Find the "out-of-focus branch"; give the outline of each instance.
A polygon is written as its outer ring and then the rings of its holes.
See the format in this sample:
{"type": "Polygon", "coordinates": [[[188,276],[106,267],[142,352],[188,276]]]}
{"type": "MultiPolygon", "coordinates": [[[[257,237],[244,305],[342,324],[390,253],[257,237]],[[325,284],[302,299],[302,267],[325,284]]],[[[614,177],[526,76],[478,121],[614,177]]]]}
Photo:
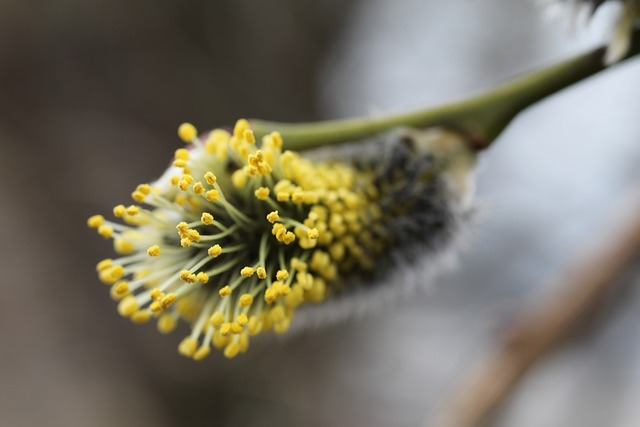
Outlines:
{"type": "Polygon", "coordinates": [[[527,312],[508,332],[493,356],[476,369],[442,407],[441,411],[426,425],[441,427],[473,427],[482,425],[509,394],[513,388],[535,361],[576,328],[598,304],[616,283],[616,278],[625,270],[640,251],[640,206],[633,210],[635,214],[615,233],[607,246],[581,262],[554,287],[555,291],[527,312]]]}

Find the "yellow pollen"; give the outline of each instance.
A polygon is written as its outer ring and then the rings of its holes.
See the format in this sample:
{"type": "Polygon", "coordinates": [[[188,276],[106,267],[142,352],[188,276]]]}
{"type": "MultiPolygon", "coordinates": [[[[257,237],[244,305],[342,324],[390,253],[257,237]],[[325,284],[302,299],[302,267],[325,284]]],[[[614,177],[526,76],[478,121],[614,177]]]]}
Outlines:
{"type": "Polygon", "coordinates": [[[153,257],[161,255],[160,254],[160,247],[157,245],[153,245],[147,249],[147,252],[149,256],[153,256],[153,257]]]}
{"type": "Polygon", "coordinates": [[[191,243],[191,239],[187,237],[185,237],[181,239],[180,243],[182,247],[190,247],[191,243]]]}
{"type": "Polygon", "coordinates": [[[236,320],[236,321],[240,326],[244,326],[247,325],[248,321],[248,318],[246,314],[244,313],[240,313],[242,314],[239,314],[236,320]]]}
{"type": "Polygon", "coordinates": [[[161,304],[162,309],[165,310],[177,299],[176,295],[172,293],[169,293],[162,298],[160,302],[161,304]]]}
{"type": "Polygon", "coordinates": [[[194,181],[194,180],[193,176],[187,173],[186,173],[182,176],[182,180],[186,181],[188,184],[192,184],[194,181]]]}
{"type": "Polygon", "coordinates": [[[207,283],[209,280],[209,278],[207,274],[203,272],[199,272],[196,276],[198,282],[203,283],[207,283]]]}
{"type": "Polygon", "coordinates": [[[276,274],[276,278],[278,281],[282,280],[286,280],[289,276],[289,274],[287,270],[278,270],[276,274]]]}
{"type": "Polygon", "coordinates": [[[253,299],[252,295],[246,293],[242,295],[239,300],[239,305],[244,308],[245,308],[249,306],[253,303],[253,299]]]}
{"type": "Polygon", "coordinates": [[[158,319],[157,324],[157,328],[159,332],[163,334],[167,334],[171,332],[175,329],[177,325],[177,320],[170,314],[166,313],[161,315],[158,319]]]}
{"type": "Polygon", "coordinates": [[[250,129],[245,129],[243,133],[243,138],[247,143],[251,144],[255,144],[256,141],[255,138],[253,131],[250,129]]]}
{"type": "Polygon", "coordinates": [[[269,188],[265,187],[260,187],[260,188],[256,190],[254,194],[255,194],[256,198],[260,200],[266,200],[268,197],[270,193],[270,192],[269,188]]]}
{"type": "Polygon", "coordinates": [[[205,195],[206,200],[211,201],[216,201],[220,199],[220,195],[218,191],[214,189],[206,192],[205,195]]]}
{"type": "Polygon", "coordinates": [[[269,222],[273,224],[274,223],[280,219],[278,211],[277,210],[269,213],[266,217],[269,222]]]}
{"type": "Polygon", "coordinates": [[[188,143],[192,141],[197,135],[197,129],[191,123],[185,122],[180,125],[178,129],[178,136],[183,142],[188,143]]]}
{"type": "Polygon", "coordinates": [[[133,216],[139,214],[140,210],[139,206],[131,205],[130,206],[126,208],[126,214],[133,216]]]}
{"type": "Polygon", "coordinates": [[[185,222],[181,222],[177,224],[176,228],[178,231],[180,236],[182,237],[186,236],[186,235],[189,229],[188,226],[189,225],[185,222]]]}
{"type": "Polygon", "coordinates": [[[135,313],[139,308],[139,304],[134,296],[130,295],[121,300],[118,306],[118,311],[120,315],[124,317],[128,317],[135,313]]]}
{"type": "Polygon", "coordinates": [[[141,184],[136,187],[136,191],[139,191],[146,195],[149,195],[151,192],[151,186],[148,184],[141,184]]]}
{"type": "Polygon", "coordinates": [[[113,227],[109,226],[103,224],[98,227],[98,234],[102,236],[103,238],[108,239],[112,237],[114,232],[113,227]]]}
{"type": "Polygon", "coordinates": [[[191,241],[198,242],[200,241],[201,237],[197,230],[190,229],[187,233],[187,236],[191,241]]]}
{"type": "Polygon", "coordinates": [[[270,314],[274,322],[280,322],[284,320],[285,318],[285,314],[284,310],[282,306],[278,305],[272,309],[271,310],[270,314]]]}
{"type": "Polygon", "coordinates": [[[114,247],[115,251],[119,253],[124,255],[132,253],[135,249],[134,244],[126,240],[118,238],[117,237],[114,241],[114,247]]]}
{"type": "Polygon", "coordinates": [[[265,290],[264,296],[265,302],[269,303],[270,304],[274,302],[277,298],[277,293],[273,288],[269,288],[265,290]]]}
{"type": "Polygon", "coordinates": [[[217,311],[211,316],[210,320],[210,324],[214,327],[218,327],[224,323],[224,315],[221,311],[217,311]]]}
{"type": "Polygon", "coordinates": [[[132,199],[137,202],[140,203],[144,202],[144,200],[146,196],[144,193],[138,190],[137,190],[131,193],[131,195],[132,199]]]}
{"type": "Polygon", "coordinates": [[[243,189],[246,184],[247,180],[247,176],[244,172],[244,170],[237,170],[232,174],[231,179],[233,184],[236,189],[243,189]]]}
{"type": "Polygon", "coordinates": [[[113,260],[111,259],[105,259],[101,261],[96,265],[96,271],[99,272],[100,272],[112,266],[113,260]]]}
{"type": "Polygon", "coordinates": [[[208,184],[212,186],[217,182],[217,177],[211,172],[206,172],[204,176],[205,179],[208,184]]]}
{"type": "Polygon", "coordinates": [[[218,257],[222,252],[222,249],[220,245],[218,244],[216,244],[208,249],[208,255],[214,258],[218,257]]]}
{"type": "Polygon", "coordinates": [[[243,330],[243,326],[236,322],[232,322],[230,326],[230,329],[233,334],[238,334],[242,332],[243,330]]]}
{"type": "Polygon", "coordinates": [[[160,289],[156,288],[154,288],[150,293],[150,297],[154,300],[156,300],[161,299],[164,295],[164,294],[160,289]]]}
{"type": "Polygon", "coordinates": [[[128,282],[124,281],[120,281],[122,282],[118,282],[115,286],[115,291],[114,289],[115,294],[119,296],[123,296],[129,292],[129,289],[128,282]]]}
{"type": "Polygon", "coordinates": [[[307,231],[307,234],[308,238],[314,240],[318,238],[319,234],[319,232],[317,228],[312,228],[307,231]]]}
{"type": "Polygon", "coordinates": [[[228,323],[223,323],[220,328],[220,333],[224,336],[226,336],[230,334],[231,332],[231,323],[230,323],[226,322],[228,323]]]}
{"type": "Polygon", "coordinates": [[[198,343],[196,339],[191,337],[185,337],[178,346],[178,350],[180,354],[187,357],[191,357],[195,353],[198,343]]]}
{"type": "Polygon", "coordinates": [[[130,318],[132,322],[136,324],[140,324],[148,322],[151,318],[151,314],[149,311],[145,310],[139,310],[132,314],[130,318]]]}
{"type": "Polygon", "coordinates": [[[225,348],[223,352],[224,356],[230,359],[236,357],[240,350],[240,348],[239,344],[235,342],[230,342],[225,348]]]}
{"type": "Polygon", "coordinates": [[[242,268],[240,272],[241,276],[245,278],[248,278],[254,275],[254,269],[251,267],[247,266],[243,268],[242,268]]]}
{"type": "Polygon", "coordinates": [[[228,285],[223,287],[219,290],[219,294],[221,297],[225,297],[230,295],[232,291],[231,290],[231,289],[228,285]]]}
{"type": "Polygon", "coordinates": [[[91,228],[97,229],[98,228],[104,223],[104,217],[101,215],[92,215],[87,221],[87,225],[91,228]]]}
{"type": "Polygon", "coordinates": [[[259,279],[265,279],[267,276],[266,269],[263,267],[259,267],[256,269],[256,273],[259,279]]]}
{"type": "Polygon", "coordinates": [[[173,161],[173,166],[180,168],[183,168],[187,166],[187,161],[184,159],[177,159],[173,161]]]}
{"type": "Polygon", "coordinates": [[[188,160],[189,158],[189,150],[188,150],[184,148],[180,148],[175,151],[174,159],[175,158],[176,160],[180,159],[184,160],[188,160]]]}
{"type": "Polygon", "coordinates": [[[178,182],[178,188],[183,191],[185,191],[188,189],[189,185],[188,181],[183,179],[178,182]]]}
{"type": "Polygon", "coordinates": [[[211,350],[208,344],[199,347],[192,357],[194,361],[200,361],[204,359],[209,355],[211,350]]]}
{"type": "Polygon", "coordinates": [[[234,127],[233,134],[234,137],[238,138],[242,138],[244,135],[245,130],[249,130],[249,122],[245,119],[239,119],[236,123],[234,127]]]}
{"type": "Polygon", "coordinates": [[[280,191],[276,193],[276,198],[278,202],[285,202],[289,201],[290,197],[290,193],[287,191],[280,191]]]}
{"type": "Polygon", "coordinates": [[[199,181],[193,185],[193,190],[196,195],[202,195],[205,191],[203,184],[199,181]]]}
{"type": "Polygon", "coordinates": [[[204,212],[203,212],[201,216],[201,222],[206,225],[209,225],[213,223],[214,219],[214,218],[210,213],[204,212]]]}
{"type": "Polygon", "coordinates": [[[124,216],[126,212],[126,209],[124,205],[121,204],[116,206],[113,209],[113,213],[115,217],[120,218],[124,216]]]}
{"type": "Polygon", "coordinates": [[[283,237],[283,242],[287,245],[293,242],[295,239],[296,238],[294,233],[289,231],[287,231],[285,235],[283,237]]]}

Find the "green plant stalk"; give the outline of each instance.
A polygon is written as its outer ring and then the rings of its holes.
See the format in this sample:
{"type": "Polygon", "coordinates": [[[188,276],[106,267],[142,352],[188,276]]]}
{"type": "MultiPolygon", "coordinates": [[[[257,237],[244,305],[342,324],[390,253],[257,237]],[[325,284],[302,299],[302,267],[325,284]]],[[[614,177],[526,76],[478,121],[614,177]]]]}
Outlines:
{"type": "MultiPolygon", "coordinates": [[[[487,148],[507,126],[517,114],[540,100],[607,68],[603,62],[604,47],[565,61],[533,72],[499,86],[487,92],[459,101],[432,108],[421,109],[410,112],[385,116],[305,123],[282,123],[251,119],[250,124],[258,138],[273,131],[281,132],[287,148],[301,150],[356,140],[371,136],[395,127],[406,126],[421,128],[436,126],[444,126],[459,130],[466,134],[473,149],[480,150],[487,148]]],[[[633,35],[630,48],[624,60],[640,53],[640,30],[636,30],[633,35]]]]}

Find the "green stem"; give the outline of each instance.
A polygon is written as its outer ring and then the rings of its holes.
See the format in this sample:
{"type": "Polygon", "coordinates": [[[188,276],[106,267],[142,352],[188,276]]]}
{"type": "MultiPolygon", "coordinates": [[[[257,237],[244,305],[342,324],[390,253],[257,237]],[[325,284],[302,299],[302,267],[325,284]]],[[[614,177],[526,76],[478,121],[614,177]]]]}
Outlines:
{"type": "MultiPolygon", "coordinates": [[[[448,126],[462,131],[468,135],[470,143],[476,151],[487,148],[506,127],[517,114],[542,99],[605,69],[603,58],[605,48],[601,48],[546,68],[541,69],[506,83],[492,90],[470,98],[436,107],[417,110],[410,112],[379,117],[371,117],[297,124],[272,122],[253,119],[249,121],[258,138],[277,129],[282,135],[287,148],[300,150],[365,138],[396,127],[403,126],[422,128],[434,126],[448,126]]],[[[625,59],[640,53],[640,31],[636,30],[633,35],[630,49],[625,59]]]]}

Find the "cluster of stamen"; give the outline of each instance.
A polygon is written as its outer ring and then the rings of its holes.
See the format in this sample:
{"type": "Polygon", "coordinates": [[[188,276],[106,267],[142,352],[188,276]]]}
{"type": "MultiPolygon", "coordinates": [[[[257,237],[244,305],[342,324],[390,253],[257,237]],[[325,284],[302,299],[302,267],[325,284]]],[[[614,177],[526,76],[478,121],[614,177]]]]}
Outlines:
{"type": "Polygon", "coordinates": [[[199,361],[208,355],[212,345],[230,358],[247,350],[250,337],[270,329],[280,334],[288,330],[296,308],[306,303],[321,303],[335,291],[347,274],[371,270],[374,264],[373,254],[383,252],[384,240],[378,226],[381,213],[375,201],[377,193],[369,174],[342,163],[314,163],[291,151],[283,151],[282,137],[275,132],[263,137],[260,149],[246,120],[239,120],[232,133],[217,129],[200,138],[192,124],[182,124],[177,132],[188,147],[177,149],[172,166],[165,176],[153,184],[140,184],[131,195],[136,204],[115,206],[113,215],[125,224],[109,221],[99,214],[89,218],[88,225],[105,238],[113,239],[115,251],[123,257],[103,260],[96,266],[100,280],[111,287],[111,296],[119,301],[118,312],[138,324],[155,319],[160,333],[171,333],[181,317],[191,324],[191,333],[179,344],[179,353],[199,361]]]}

